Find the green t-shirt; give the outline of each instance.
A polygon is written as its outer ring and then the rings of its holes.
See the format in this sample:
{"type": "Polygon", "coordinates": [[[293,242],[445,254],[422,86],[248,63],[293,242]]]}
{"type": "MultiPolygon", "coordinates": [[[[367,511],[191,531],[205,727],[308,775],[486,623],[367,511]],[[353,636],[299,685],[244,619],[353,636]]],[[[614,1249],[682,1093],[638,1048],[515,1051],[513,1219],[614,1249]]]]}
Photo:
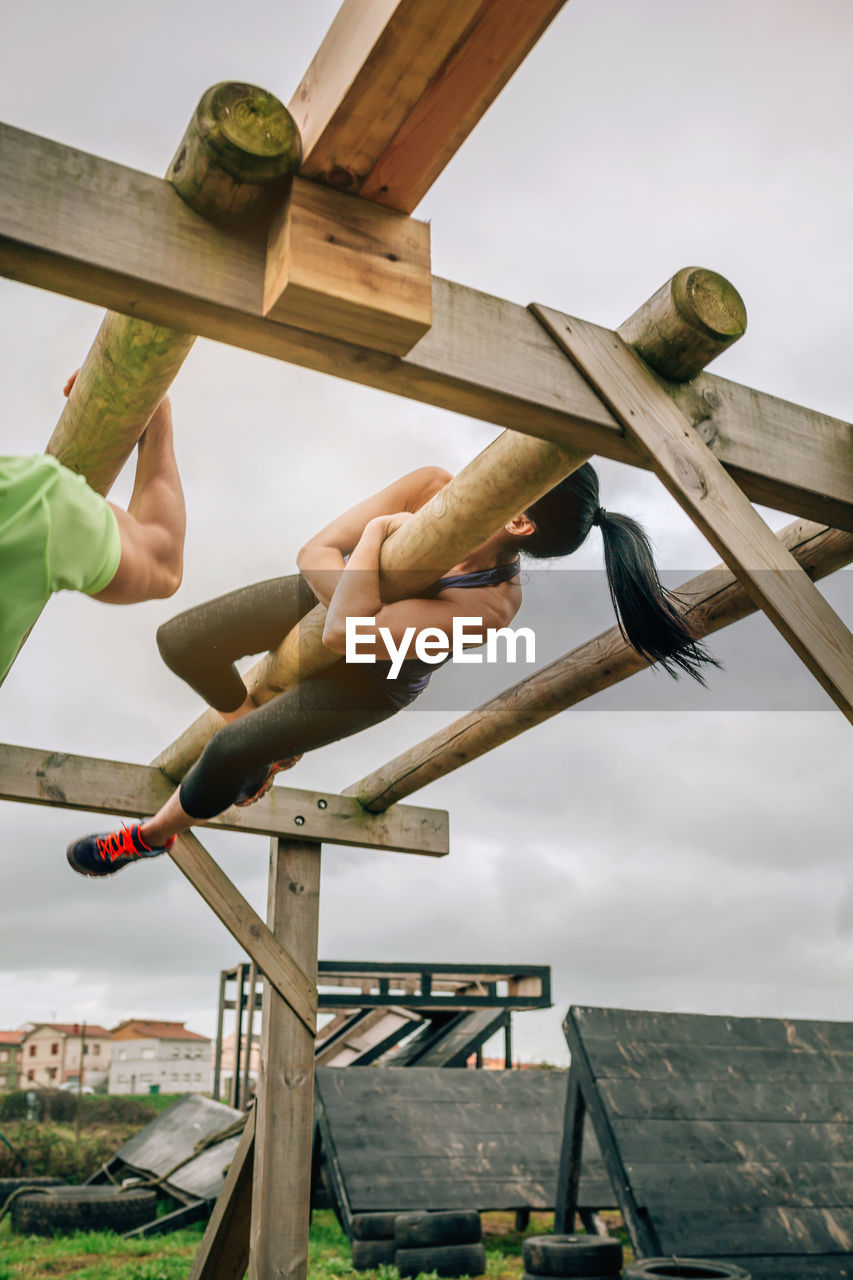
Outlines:
{"type": "Polygon", "coordinates": [[[23,640],[53,592],[70,589],[94,595],[105,588],[114,577],[121,557],[121,541],[115,516],[106,500],[89,486],[84,478],[65,467],[50,455],[0,457],[0,680],[5,676],[23,640]]]}

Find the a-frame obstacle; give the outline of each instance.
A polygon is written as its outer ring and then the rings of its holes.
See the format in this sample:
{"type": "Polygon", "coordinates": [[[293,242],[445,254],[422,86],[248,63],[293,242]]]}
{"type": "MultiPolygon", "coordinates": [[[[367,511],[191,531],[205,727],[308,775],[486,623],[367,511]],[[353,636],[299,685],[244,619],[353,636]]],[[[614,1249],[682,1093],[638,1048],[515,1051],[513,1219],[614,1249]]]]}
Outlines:
{"type": "MultiPolygon", "coordinates": [[[[346,0],[289,106],[302,134],[301,163],[275,101],[246,87],[207,94],[164,182],[12,128],[0,129],[0,271],[12,278],[112,308],[50,444],[53,451],[106,492],[198,334],[487,420],[510,429],[411,525],[431,542],[426,561],[415,561],[413,533],[389,541],[384,569],[442,572],[478,536],[595,453],[655,470],[727,562],[691,584],[693,613],[708,632],[760,607],[767,612],[848,718],[853,718],[853,642],[809,582],[853,560],[853,443],[849,425],[702,372],[704,365],[744,330],[735,294],[712,272],[682,271],[613,335],[543,308],[528,310],[429,275],[428,229],[408,216],[556,12],[561,0],[346,0]],[[789,511],[801,518],[778,538],[759,521],[748,499],[789,511]],[[260,164],[251,119],[277,131],[276,165],[260,164]],[[239,137],[226,126],[237,115],[249,124],[239,137]],[[235,209],[250,222],[235,227],[226,216],[235,209]],[[265,221],[252,221],[256,204],[267,208],[265,221]]],[[[613,630],[548,668],[337,796],[277,788],[248,815],[229,811],[216,824],[272,835],[268,920],[261,922],[193,837],[183,837],[173,856],[266,976],[259,1100],[192,1271],[193,1278],[267,1277],[304,1276],[307,1233],[320,841],[436,854],[447,852],[446,815],[395,805],[404,795],[643,665],[613,630]]],[[[214,726],[194,728],[159,756],[160,769],[4,747],[2,798],[132,815],[155,809],[214,726]]],[[[287,650],[263,664],[255,679],[267,697],[293,677],[287,650]]]]}

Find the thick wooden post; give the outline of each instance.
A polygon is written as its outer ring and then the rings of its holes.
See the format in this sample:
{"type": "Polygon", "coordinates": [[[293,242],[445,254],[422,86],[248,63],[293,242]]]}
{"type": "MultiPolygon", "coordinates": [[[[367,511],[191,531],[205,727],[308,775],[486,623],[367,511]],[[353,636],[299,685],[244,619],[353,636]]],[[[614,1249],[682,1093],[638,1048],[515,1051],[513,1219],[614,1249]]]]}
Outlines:
{"type": "Polygon", "coordinates": [[[586,1108],[576,1069],[571,1070],[569,1076],[562,1143],[555,1201],[554,1232],[558,1234],[571,1234],[574,1229],[581,1169],[586,1108]]]}
{"type": "Polygon", "coordinates": [[[224,970],[220,973],[220,981],[218,1005],[216,1039],[213,1076],[212,1096],[215,1101],[220,1101],[220,1087],[222,1062],[224,1013],[226,982],[226,974],[224,970]]]}
{"type": "MultiPolygon", "coordinates": [[[[63,463],[84,476],[95,489],[107,493],[196,340],[194,335],[109,311],[103,322],[46,449],[63,463]]],[[[282,183],[301,163],[301,143],[293,119],[280,102],[262,89],[239,83],[214,85],[202,98],[167,175],[181,198],[200,216],[219,223],[242,226],[258,218],[282,190],[282,183]]]]}
{"type": "Polygon", "coordinates": [[[245,999],[245,977],[247,965],[241,962],[237,967],[237,982],[235,998],[235,1035],[234,1056],[229,1095],[229,1105],[233,1108],[238,1108],[240,1104],[239,1083],[241,1070],[242,1058],[243,1012],[245,999]]]}
{"type": "MultiPolygon", "coordinates": [[[[418,592],[486,540],[504,524],[582,464],[588,455],[506,430],[383,544],[380,563],[387,598],[396,600],[418,592]]],[[[326,612],[319,604],[289,633],[279,648],[254,666],[245,680],[257,702],[263,703],[297,681],[339,660],[339,656],[321,644],[326,612]]],[[[182,778],[209,739],[224,723],[216,711],[208,710],[153,761],[174,781],[182,778]]]]}
{"type": "MultiPolygon", "coordinates": [[[[256,1127],[250,1246],[250,1280],[305,1280],[307,1265],[313,1113],[314,1038],[269,982],[264,983],[259,1079],[256,1103],[256,1127]]],[[[319,844],[274,838],[271,842],[268,912],[268,926],[315,983],[317,976],[317,950],[321,851],[319,844]]]]}
{"type": "Polygon", "coordinates": [[[253,1040],[253,1031],[256,1007],[257,966],[254,961],[249,965],[248,978],[248,989],[246,1007],[246,1042],[243,1062],[242,1081],[239,1096],[239,1105],[244,1111],[248,1109],[251,1089],[251,1063],[253,1040]]]}

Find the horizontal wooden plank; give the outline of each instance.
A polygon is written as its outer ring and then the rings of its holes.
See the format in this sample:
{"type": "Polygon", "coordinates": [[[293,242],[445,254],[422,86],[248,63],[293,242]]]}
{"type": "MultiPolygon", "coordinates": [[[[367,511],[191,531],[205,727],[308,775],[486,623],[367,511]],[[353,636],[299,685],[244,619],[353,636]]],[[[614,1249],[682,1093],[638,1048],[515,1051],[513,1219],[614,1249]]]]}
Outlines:
{"type": "Polygon", "coordinates": [[[399,210],[411,213],[566,0],[450,0],[345,0],[288,106],[300,127],[305,154],[301,174],[399,210]]]}
{"type": "MultiPolygon", "coordinates": [[[[427,1209],[431,1211],[473,1208],[483,1212],[529,1208],[536,1211],[546,1211],[554,1208],[554,1187],[547,1184],[516,1180],[463,1179],[448,1181],[425,1182],[417,1175],[381,1182],[358,1181],[352,1185],[351,1202],[353,1212],[407,1211],[427,1209]]],[[[580,1208],[601,1209],[615,1207],[613,1194],[607,1183],[601,1180],[582,1180],[579,1195],[580,1208]]]]}
{"type": "MultiPolygon", "coordinates": [[[[369,815],[355,800],[337,795],[275,786],[260,802],[247,808],[232,808],[209,822],[196,824],[252,833],[295,837],[329,843],[439,856],[448,853],[448,822],[446,812],[402,805],[383,815],[369,815]]],[[[55,806],[134,818],[155,813],[175,788],[158,768],[0,743],[0,799],[55,806]]]]}
{"type": "Polygon", "coordinates": [[[781,1081],[767,1083],[728,1079],[713,1081],[652,1080],[626,1080],[598,1079],[598,1089],[610,1115],[618,1119],[651,1119],[736,1120],[853,1123],[850,1101],[851,1087],[849,1081],[817,1084],[781,1081]]]}
{"type": "Polygon", "coordinates": [[[686,1177],[689,1166],[696,1166],[697,1177],[702,1175],[702,1165],[730,1162],[737,1164],[748,1162],[753,1164],[803,1161],[815,1163],[853,1162],[853,1128],[850,1124],[753,1122],[744,1120],[732,1121],[679,1121],[630,1119],[612,1121],[614,1139],[626,1164],[656,1163],[670,1159],[682,1162],[686,1177]]]}
{"type": "Polygon", "coordinates": [[[821,1052],[827,1050],[853,1050],[853,1022],[776,1018],[730,1017],[688,1013],[652,1012],[573,1006],[571,1014],[587,1045],[601,1039],[637,1040],[646,1044],[719,1046],[731,1051],[740,1046],[749,1047],[812,1049],[821,1052]]]}
{"type": "MultiPolygon", "coordinates": [[[[342,1132],[338,1139],[340,1149],[367,1150],[376,1145],[384,1151],[407,1149],[415,1129],[424,1131],[417,1138],[417,1149],[424,1154],[436,1153],[443,1158],[446,1154],[445,1141],[447,1134],[457,1135],[459,1142],[468,1142],[473,1134],[478,1140],[478,1147],[493,1142],[513,1144],[518,1136],[527,1136],[528,1153],[551,1152],[561,1135],[556,1109],[545,1116],[534,1115],[533,1105],[514,1107],[508,1104],[497,1108],[477,1099],[464,1102],[381,1100],[377,1098],[360,1106],[348,1099],[340,1105],[330,1102],[327,1109],[330,1117],[352,1119],[359,1116],[380,1115],[394,1133],[382,1134],[371,1132],[369,1126],[359,1125],[342,1132]],[[442,1133],[427,1132],[440,1118],[442,1133]]],[[[596,1149],[593,1142],[589,1151],[596,1149]]]]}
{"type": "Polygon", "coordinates": [[[773,1081],[824,1082],[853,1080],[853,1053],[830,1051],[819,1053],[809,1050],[741,1049],[734,1055],[718,1049],[713,1053],[704,1045],[660,1045],[631,1042],[594,1041],[590,1054],[596,1078],[660,1080],[679,1079],[694,1081],[742,1080],[756,1083],[773,1081]]]}
{"type": "Polygon", "coordinates": [[[349,1072],[345,1078],[339,1072],[321,1071],[318,1075],[318,1084],[330,1104],[337,1096],[354,1106],[427,1103],[443,1105],[458,1104],[464,1108],[470,1105],[530,1107],[531,1123],[551,1126],[551,1111],[564,1105],[568,1075],[566,1071],[483,1072],[474,1077],[465,1069],[423,1069],[416,1072],[399,1070],[392,1067],[380,1073],[358,1073],[357,1079],[349,1072]]]}
{"type": "MultiPolygon", "coordinates": [[[[393,357],[262,318],[265,248],[262,238],[240,237],[213,227],[189,211],[168,183],[5,125],[0,128],[0,272],[11,278],[511,428],[576,449],[647,467],[648,463],[626,439],[617,422],[527,309],[434,277],[432,329],[405,357],[393,357]]],[[[853,445],[848,424],[705,374],[701,393],[670,390],[749,497],[830,525],[853,530],[853,445]]]]}
{"type": "MultiPolygon", "coordinates": [[[[500,1118],[493,1118],[490,1126],[482,1110],[475,1113],[482,1124],[460,1124],[458,1111],[434,1107],[419,1109],[407,1117],[402,1110],[382,1109],[382,1122],[390,1131],[386,1134],[374,1136],[363,1133],[340,1133],[336,1142],[340,1156],[347,1152],[358,1161],[359,1168],[368,1166],[371,1160],[416,1158],[425,1162],[453,1160],[463,1161],[474,1167],[484,1167],[481,1162],[501,1154],[509,1158],[522,1142],[530,1164],[553,1162],[560,1135],[556,1129],[546,1134],[531,1132],[520,1122],[513,1124],[508,1121],[504,1129],[500,1129],[500,1118]],[[439,1122],[443,1129],[440,1134],[415,1133],[415,1125],[431,1125],[439,1122]]],[[[369,1112],[348,1111],[344,1118],[338,1110],[330,1109],[329,1113],[332,1123],[355,1125],[359,1117],[374,1114],[369,1112]]]]}
{"type": "Polygon", "coordinates": [[[656,1205],[663,1198],[683,1209],[706,1209],[713,1188],[713,1203],[722,1206],[822,1208],[853,1204],[853,1162],[817,1162],[785,1159],[778,1162],[751,1163],[707,1162],[699,1166],[686,1163],[675,1148],[669,1160],[655,1163],[645,1162],[630,1165],[628,1170],[634,1192],[640,1205],[656,1205]]]}
{"type": "Polygon", "coordinates": [[[802,1277],[810,1277],[808,1255],[812,1253],[853,1255],[853,1207],[802,1210],[774,1208],[751,1211],[730,1206],[702,1211],[683,1211],[674,1203],[655,1213],[655,1224],[660,1237],[662,1254],[701,1257],[723,1252],[736,1256],[770,1254],[798,1255],[802,1277]]]}

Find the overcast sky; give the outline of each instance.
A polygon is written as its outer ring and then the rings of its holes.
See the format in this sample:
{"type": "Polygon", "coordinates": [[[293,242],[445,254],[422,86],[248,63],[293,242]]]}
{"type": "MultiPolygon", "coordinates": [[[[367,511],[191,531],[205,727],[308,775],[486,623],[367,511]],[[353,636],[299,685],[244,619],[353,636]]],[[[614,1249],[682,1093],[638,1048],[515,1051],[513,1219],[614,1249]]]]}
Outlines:
{"type": "MultiPolygon", "coordinates": [[[[442,861],[329,847],[325,849],[319,954],[328,959],[551,964],[555,1008],[515,1018],[516,1044],[525,1059],[568,1060],[559,1025],[569,1004],[853,1019],[853,880],[849,812],[851,726],[807,680],[762,618],[712,640],[727,668],[687,710],[676,710],[662,675],[637,676],[627,703],[604,694],[423,790],[414,802],[450,809],[452,852],[442,861]]],[[[524,304],[534,300],[615,327],[680,267],[696,263],[723,272],[744,295],[749,333],[713,367],[726,376],[844,419],[851,416],[849,337],[853,195],[851,155],[853,9],[843,0],[571,0],[416,212],[432,222],[433,272],[524,304]]],[[[457,470],[497,433],[494,427],[201,340],[174,385],[172,400],[189,513],[185,581],[174,599],[116,610],[70,594],[53,599],[0,693],[6,742],[146,763],[200,711],[198,701],[158,660],[154,629],[177,610],[253,580],[293,571],[297,547],[336,512],[412,467],[431,462],[457,470]]],[[[288,101],[337,7],[333,0],[243,0],[238,16],[225,0],[151,0],[139,11],[102,0],[36,0],[7,7],[0,44],[0,119],[152,174],[164,173],[200,93],[222,79],[252,80],[288,101]]],[[[98,883],[72,875],[63,857],[66,843],[106,820],[55,808],[0,805],[0,1028],[50,1019],[113,1023],[129,1015],[174,1018],[213,1035],[219,970],[240,960],[239,948],[166,858],[98,883]]],[[[101,319],[95,307],[0,281],[4,453],[41,452],[61,410],[61,385],[85,354],[101,319]]],[[[602,461],[603,505],[641,518],[653,536],[661,565],[685,577],[719,559],[651,475],[602,461]]],[[[306,759],[290,777],[294,785],[338,790],[453,717],[436,678],[433,702],[306,759]]],[[[613,622],[601,573],[558,573],[551,602],[568,649],[613,622]]],[[[267,840],[219,833],[205,841],[252,903],[264,911],[267,840]]],[[[565,569],[600,570],[602,549],[596,531],[565,569]]],[[[850,576],[837,575],[822,588],[850,621],[850,576]]],[[[126,502],[132,465],[111,494],[126,502]]],[[[774,528],[790,517],[766,511],[774,528]]]]}

